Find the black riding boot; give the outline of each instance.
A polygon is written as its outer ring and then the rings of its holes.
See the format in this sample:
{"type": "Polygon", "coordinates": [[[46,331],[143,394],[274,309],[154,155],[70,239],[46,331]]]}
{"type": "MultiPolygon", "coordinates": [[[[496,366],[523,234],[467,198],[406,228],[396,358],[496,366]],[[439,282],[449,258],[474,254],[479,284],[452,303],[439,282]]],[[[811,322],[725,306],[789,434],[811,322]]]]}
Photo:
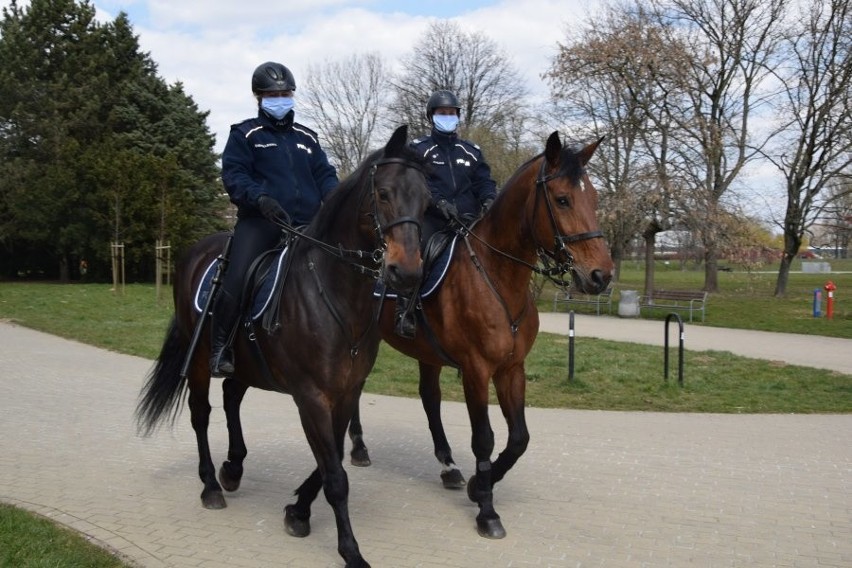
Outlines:
{"type": "Polygon", "coordinates": [[[396,299],[395,324],[395,333],[400,336],[407,339],[413,339],[416,334],[416,318],[413,311],[414,307],[410,303],[408,298],[398,295],[396,299]]]}
{"type": "Polygon", "coordinates": [[[216,299],[211,320],[211,349],[210,370],[212,377],[221,377],[233,375],[234,371],[233,355],[231,347],[231,342],[236,323],[239,315],[240,307],[239,303],[230,293],[222,289],[216,299]]]}

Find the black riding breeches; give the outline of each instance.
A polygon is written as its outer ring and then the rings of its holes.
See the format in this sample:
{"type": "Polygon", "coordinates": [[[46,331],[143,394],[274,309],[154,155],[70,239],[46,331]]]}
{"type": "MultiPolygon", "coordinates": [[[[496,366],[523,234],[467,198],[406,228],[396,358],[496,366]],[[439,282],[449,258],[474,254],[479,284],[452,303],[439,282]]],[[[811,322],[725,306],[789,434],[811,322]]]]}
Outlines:
{"type": "Polygon", "coordinates": [[[246,217],[238,220],[235,226],[231,247],[229,264],[223,278],[222,287],[223,291],[230,293],[231,297],[237,299],[241,298],[247,272],[255,258],[262,253],[278,245],[282,237],[282,232],[279,227],[263,218],[257,217],[246,217]]]}

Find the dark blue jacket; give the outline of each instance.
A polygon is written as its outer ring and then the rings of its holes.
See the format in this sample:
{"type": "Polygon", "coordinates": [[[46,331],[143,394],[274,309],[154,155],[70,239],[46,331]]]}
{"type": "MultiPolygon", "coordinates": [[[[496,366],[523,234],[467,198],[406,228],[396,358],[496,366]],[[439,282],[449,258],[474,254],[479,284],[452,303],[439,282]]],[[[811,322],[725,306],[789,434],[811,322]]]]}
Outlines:
{"type": "Polygon", "coordinates": [[[432,196],[433,205],[427,213],[435,214],[434,204],[443,199],[455,204],[460,215],[468,215],[479,216],[482,204],[489,199],[494,199],[496,195],[496,184],[491,176],[490,167],[486,162],[479,147],[471,142],[461,139],[455,134],[442,133],[433,128],[431,135],[413,140],[411,145],[430,165],[431,172],[428,178],[428,183],[432,196]]]}
{"type": "Polygon", "coordinates": [[[222,180],[231,200],[238,208],[238,217],[262,216],[256,205],[260,196],[267,195],[275,198],[290,216],[294,225],[303,225],[309,223],[330,191],[338,185],[338,179],[335,168],[331,166],[324,151],[319,145],[316,133],[304,126],[293,122],[293,113],[288,113],[282,121],[275,121],[260,110],[258,116],[233,125],[223,153],[222,164],[222,180]]]}

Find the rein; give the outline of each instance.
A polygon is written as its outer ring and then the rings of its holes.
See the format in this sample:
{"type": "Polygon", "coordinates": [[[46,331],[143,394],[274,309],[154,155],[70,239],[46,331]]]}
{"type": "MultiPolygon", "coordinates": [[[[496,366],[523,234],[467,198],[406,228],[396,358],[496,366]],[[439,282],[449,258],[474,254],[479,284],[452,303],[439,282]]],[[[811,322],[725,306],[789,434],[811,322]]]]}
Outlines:
{"type": "MultiPolygon", "coordinates": [[[[302,238],[310,242],[320,250],[346,262],[359,273],[368,275],[377,280],[381,278],[382,273],[381,269],[372,269],[352,259],[368,259],[375,264],[380,266],[387,246],[383,236],[392,228],[405,223],[413,223],[421,231],[421,223],[413,216],[402,216],[382,225],[379,220],[377,192],[375,185],[375,175],[381,165],[398,164],[424,172],[419,164],[400,158],[379,158],[370,165],[370,193],[372,197],[372,211],[369,215],[373,218],[376,239],[380,244],[372,251],[344,249],[340,244],[336,247],[308,235],[284,223],[280,224],[284,230],[290,231],[294,239],[302,238]]],[[[359,355],[361,343],[376,323],[376,317],[370,318],[370,324],[358,338],[352,336],[343,317],[329,295],[318,272],[316,262],[310,258],[310,253],[307,253],[308,269],[314,280],[323,302],[343,332],[347,336],[350,347],[350,356],[353,360],[359,355]]],[[[360,211],[366,192],[362,192],[359,201],[358,210],[360,211]]]]}
{"type": "Polygon", "coordinates": [[[358,261],[366,259],[376,265],[381,265],[387,245],[384,240],[384,235],[392,228],[403,223],[414,223],[420,231],[422,225],[416,218],[409,216],[402,216],[382,226],[379,221],[377,199],[376,200],[375,175],[379,166],[391,164],[399,164],[423,172],[423,168],[419,164],[400,158],[381,158],[374,161],[370,167],[370,192],[373,198],[373,212],[370,214],[374,221],[374,227],[378,244],[377,248],[371,251],[346,249],[339,245],[335,246],[306,234],[286,221],[279,220],[275,223],[285,232],[289,233],[292,239],[304,239],[323,251],[345,262],[353,269],[376,280],[381,279],[381,268],[369,268],[358,261]]]}
{"type": "Polygon", "coordinates": [[[554,235],[554,249],[550,252],[536,242],[536,253],[546,268],[541,268],[498,249],[473,232],[473,226],[467,227],[455,218],[458,227],[457,231],[463,238],[472,262],[502,306],[509,322],[512,335],[516,334],[530,304],[525,304],[524,308],[517,317],[513,317],[505,300],[499,292],[470,244],[469,237],[472,236],[489,250],[496,254],[528,268],[535,273],[543,275],[558,285],[564,286],[570,284],[564,280],[564,275],[570,272],[573,266],[573,257],[567,247],[568,243],[603,237],[603,233],[599,230],[571,235],[562,235],[557,224],[549,194],[547,192],[547,183],[567,174],[556,173],[545,175],[546,158],[542,155],[542,163],[536,179],[536,196],[532,219],[535,219],[539,201],[539,196],[543,194],[554,235]],[[556,259],[560,252],[565,254],[567,258],[564,262],[556,259]]]}

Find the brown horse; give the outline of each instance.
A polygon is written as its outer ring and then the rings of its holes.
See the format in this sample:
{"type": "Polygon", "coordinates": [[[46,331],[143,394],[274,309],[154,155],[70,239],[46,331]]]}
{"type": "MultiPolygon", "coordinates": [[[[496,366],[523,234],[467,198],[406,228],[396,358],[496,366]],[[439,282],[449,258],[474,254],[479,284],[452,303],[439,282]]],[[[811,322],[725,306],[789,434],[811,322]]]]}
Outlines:
{"type": "Polygon", "coordinates": [[[383,150],[374,153],[330,195],[312,223],[290,243],[286,258],[289,267],[277,309],[277,321],[285,322],[278,330],[255,329],[253,333],[239,333],[234,343],[236,375],[223,381],[223,402],[229,433],[228,460],[221,466],[218,483],[207,437],[209,418],[209,341],[202,339],[185,378],[180,372],[198,316],[193,307],[193,295],[205,270],[226,245],[226,233],[205,238],[191,248],[176,268],[174,296],[176,312],[156,365],[145,383],[136,413],[140,430],[149,435],[161,419],[177,413],[187,387],[191,420],[197,439],[200,478],[205,486],[201,494],[203,507],[214,509],[226,507],[221,487],[234,492],[239,486],[247,453],[240,423],[239,408],[248,386],[291,394],[318,466],[297,490],[297,502],[285,507],[285,528],[292,536],[307,536],[310,531],[310,506],[321,488],[334,511],[338,529],[338,550],[348,567],[367,567],[353,534],[348,511],[348,477],[342,465],[346,430],[363,384],[376,359],[380,336],[375,320],[375,301],[371,298],[377,276],[390,285],[411,290],[421,278],[420,225],[429,197],[421,160],[407,147],[407,127],[398,128],[383,150]]]}
{"type": "MultiPolygon", "coordinates": [[[[524,416],[526,377],[524,363],[536,337],[540,321],[529,287],[532,271],[543,271],[555,278],[570,272],[575,287],[591,295],[603,291],[611,280],[614,266],[596,220],[597,194],[584,169],[600,142],[593,143],[576,152],[563,147],[556,131],[547,140],[545,151],[522,165],[500,191],[492,207],[471,229],[462,231],[444,280],[437,292],[421,300],[417,337],[409,341],[394,333],[394,301],[384,302],[380,320],[383,339],[397,350],[419,361],[421,397],[433,438],[435,454],[444,467],[442,475],[446,487],[464,487],[464,481],[453,460],[440,418],[441,395],[439,381],[441,368],[448,365],[460,369],[472,433],[472,445],[477,471],[467,484],[469,498],[480,506],[477,522],[479,535],[501,539],[506,533],[492,504],[494,485],[502,479],[524,452],[530,439],[524,416]],[[495,441],[488,414],[489,386],[491,379],[508,428],[507,446],[492,463],[491,459],[495,441]]],[[[353,463],[369,464],[361,433],[360,417],[357,411],[349,428],[353,443],[353,463]]]]}

